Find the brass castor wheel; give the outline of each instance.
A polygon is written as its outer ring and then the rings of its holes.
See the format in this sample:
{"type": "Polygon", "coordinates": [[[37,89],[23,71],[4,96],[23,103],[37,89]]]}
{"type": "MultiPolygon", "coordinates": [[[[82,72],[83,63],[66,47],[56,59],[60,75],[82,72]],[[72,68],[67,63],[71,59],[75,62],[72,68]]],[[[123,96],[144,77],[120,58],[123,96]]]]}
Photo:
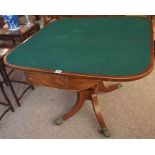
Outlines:
{"type": "Polygon", "coordinates": [[[61,125],[64,121],[62,117],[59,118],[55,121],[56,125],[61,125]]]}
{"type": "Polygon", "coordinates": [[[122,83],[121,83],[118,84],[118,89],[124,86],[123,85],[122,83]]]}
{"type": "Polygon", "coordinates": [[[107,128],[103,128],[102,130],[102,134],[106,137],[110,137],[110,134],[107,128]]]}

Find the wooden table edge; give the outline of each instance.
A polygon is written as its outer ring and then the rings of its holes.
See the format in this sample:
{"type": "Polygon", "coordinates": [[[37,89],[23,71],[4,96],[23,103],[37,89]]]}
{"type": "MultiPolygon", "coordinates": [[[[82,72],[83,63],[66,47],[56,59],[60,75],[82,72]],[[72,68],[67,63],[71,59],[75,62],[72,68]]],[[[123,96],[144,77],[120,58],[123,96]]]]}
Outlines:
{"type": "Polygon", "coordinates": [[[27,71],[49,74],[56,74],[62,76],[74,77],[81,78],[86,78],[86,79],[90,78],[95,80],[110,81],[121,81],[121,82],[137,80],[142,78],[148,75],[153,70],[154,62],[154,48],[153,31],[153,24],[152,20],[150,20],[150,24],[151,36],[150,40],[151,40],[150,61],[150,63],[146,69],[142,72],[134,75],[124,76],[114,76],[98,75],[89,74],[73,73],[67,72],[55,73],[55,71],[53,70],[49,70],[34,68],[27,67],[14,65],[9,63],[6,59],[9,54],[5,55],[3,60],[5,65],[12,68],[20,70],[27,71]]]}

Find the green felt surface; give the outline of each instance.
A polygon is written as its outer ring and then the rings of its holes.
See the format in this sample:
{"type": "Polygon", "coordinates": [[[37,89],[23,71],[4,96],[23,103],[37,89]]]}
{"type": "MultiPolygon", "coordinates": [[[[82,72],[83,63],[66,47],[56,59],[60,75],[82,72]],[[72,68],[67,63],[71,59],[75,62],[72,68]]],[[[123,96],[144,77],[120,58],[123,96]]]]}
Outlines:
{"type": "Polygon", "coordinates": [[[110,76],[125,76],[138,74],[142,72],[147,68],[150,63],[150,40],[150,24],[148,20],[143,18],[137,17],[110,17],[106,18],[100,17],[98,18],[70,18],[62,19],[53,23],[49,24],[46,28],[43,29],[37,34],[17,48],[10,54],[8,55],[7,60],[10,64],[13,64],[19,66],[26,67],[49,70],[61,70],[64,72],[78,73],[85,74],[103,75],[110,76]]]}

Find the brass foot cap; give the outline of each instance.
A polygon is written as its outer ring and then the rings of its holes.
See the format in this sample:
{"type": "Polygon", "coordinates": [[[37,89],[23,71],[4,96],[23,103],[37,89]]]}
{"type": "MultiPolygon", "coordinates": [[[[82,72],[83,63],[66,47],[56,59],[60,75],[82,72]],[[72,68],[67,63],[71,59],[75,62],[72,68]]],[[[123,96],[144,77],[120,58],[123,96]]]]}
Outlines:
{"type": "Polygon", "coordinates": [[[59,118],[55,121],[56,125],[61,125],[64,121],[62,117],[59,118]]]}
{"type": "Polygon", "coordinates": [[[103,128],[102,130],[102,134],[106,137],[110,137],[110,134],[107,128],[103,128]]]}

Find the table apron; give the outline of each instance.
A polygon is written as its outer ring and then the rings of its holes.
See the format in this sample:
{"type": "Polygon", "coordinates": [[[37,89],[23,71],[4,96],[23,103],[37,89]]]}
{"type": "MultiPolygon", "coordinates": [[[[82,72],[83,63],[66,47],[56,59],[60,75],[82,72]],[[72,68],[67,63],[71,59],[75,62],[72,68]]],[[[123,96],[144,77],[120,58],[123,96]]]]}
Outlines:
{"type": "Polygon", "coordinates": [[[98,84],[101,80],[92,79],[88,78],[82,78],[66,76],[61,75],[57,74],[47,73],[41,73],[29,71],[25,71],[25,75],[27,79],[27,80],[30,84],[46,86],[62,89],[73,90],[78,91],[87,89],[92,87],[98,84]]]}

